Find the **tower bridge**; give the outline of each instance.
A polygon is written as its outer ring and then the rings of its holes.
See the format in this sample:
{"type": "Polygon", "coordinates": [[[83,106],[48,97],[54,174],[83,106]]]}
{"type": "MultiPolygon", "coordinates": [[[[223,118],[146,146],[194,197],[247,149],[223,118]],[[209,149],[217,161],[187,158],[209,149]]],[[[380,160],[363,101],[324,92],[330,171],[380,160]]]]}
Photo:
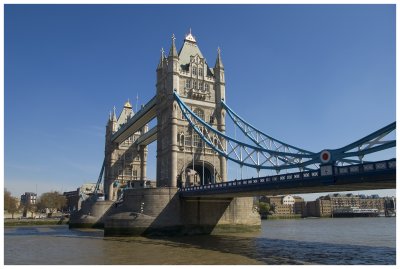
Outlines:
{"type": "Polygon", "coordinates": [[[128,100],[118,118],[115,109],[110,115],[106,129],[105,157],[94,195],[86,201],[80,212],[71,216],[70,227],[102,225],[107,235],[163,233],[208,233],[220,230],[230,231],[259,229],[261,219],[253,209],[253,196],[267,194],[303,193],[389,188],[395,188],[396,159],[373,162],[366,160],[369,154],[396,147],[394,136],[396,126],[395,122],[341,148],[314,152],[297,147],[273,138],[250,124],[230,108],[225,100],[225,75],[219,47],[214,67],[210,67],[201,52],[195,37],[190,33],[186,35],[178,54],[173,35],[168,56],[162,49],[157,69],[156,95],[135,114],[128,100]],[[156,188],[146,188],[147,145],[157,140],[157,159],[156,188]],[[228,160],[243,166],[254,168],[258,174],[256,178],[227,181],[227,164],[228,160]],[[226,130],[227,117],[233,122],[250,142],[242,141],[231,137],[226,130]],[[274,170],[277,175],[262,177],[258,176],[261,170],[274,170]],[[155,118],[158,124],[149,130],[148,125],[155,118]],[[100,192],[104,193],[105,201],[96,200],[100,192]],[[131,188],[133,182],[139,182],[140,188],[131,188]],[[104,190],[98,188],[103,180],[104,190]]]}

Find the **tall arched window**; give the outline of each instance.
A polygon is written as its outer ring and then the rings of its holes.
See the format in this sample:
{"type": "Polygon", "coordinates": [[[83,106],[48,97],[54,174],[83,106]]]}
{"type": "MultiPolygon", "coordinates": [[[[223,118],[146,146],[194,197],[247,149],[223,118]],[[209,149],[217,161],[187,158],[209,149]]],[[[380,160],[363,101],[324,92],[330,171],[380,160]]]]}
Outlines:
{"type": "Polygon", "coordinates": [[[204,120],[204,112],[203,110],[199,108],[195,108],[194,111],[195,114],[199,117],[204,120]]]}
{"type": "Polygon", "coordinates": [[[178,140],[177,138],[179,146],[184,146],[184,134],[182,131],[179,135],[178,133],[178,140]]]}

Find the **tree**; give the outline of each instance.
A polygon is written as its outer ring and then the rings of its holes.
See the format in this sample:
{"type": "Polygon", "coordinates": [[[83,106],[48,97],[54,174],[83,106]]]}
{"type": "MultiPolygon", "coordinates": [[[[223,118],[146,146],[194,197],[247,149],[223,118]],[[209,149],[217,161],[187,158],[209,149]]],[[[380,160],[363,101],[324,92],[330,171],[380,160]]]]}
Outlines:
{"type": "Polygon", "coordinates": [[[18,199],[12,196],[11,197],[11,193],[5,189],[4,198],[4,209],[12,215],[12,218],[14,218],[14,214],[18,211],[18,199]]]}
{"type": "Polygon", "coordinates": [[[261,202],[259,204],[259,211],[260,215],[265,215],[269,214],[269,212],[271,208],[270,204],[269,203],[261,202]]]}
{"type": "Polygon", "coordinates": [[[26,209],[26,212],[30,212],[31,214],[31,218],[33,218],[33,215],[36,211],[37,213],[37,205],[29,203],[25,205],[24,208],[24,212],[26,209]]]}
{"type": "Polygon", "coordinates": [[[40,209],[47,209],[51,212],[49,212],[49,216],[51,216],[55,211],[60,210],[65,206],[67,201],[65,196],[56,191],[53,192],[50,192],[44,193],[40,196],[39,201],[37,205],[39,210],[40,209]]]}

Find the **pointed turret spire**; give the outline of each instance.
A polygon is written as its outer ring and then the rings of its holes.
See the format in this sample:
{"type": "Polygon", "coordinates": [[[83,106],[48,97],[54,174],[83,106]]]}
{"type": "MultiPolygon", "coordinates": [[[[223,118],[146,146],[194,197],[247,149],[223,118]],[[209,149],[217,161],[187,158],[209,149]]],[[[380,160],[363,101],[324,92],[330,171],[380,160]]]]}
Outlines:
{"type": "Polygon", "coordinates": [[[164,50],[165,49],[161,48],[161,54],[159,63],[157,69],[161,69],[163,67],[164,63],[164,58],[165,58],[164,54],[164,50]]]}
{"type": "Polygon", "coordinates": [[[115,122],[117,121],[116,114],[116,108],[114,105],[113,110],[112,121],[116,121],[115,122]]]}
{"type": "Polygon", "coordinates": [[[110,109],[109,116],[109,121],[113,120],[112,119],[112,114],[110,109]]]}
{"type": "Polygon", "coordinates": [[[224,68],[221,58],[221,51],[219,47],[218,46],[217,52],[218,52],[216,61],[215,65],[215,69],[216,68],[224,69],[224,68]]]}
{"type": "Polygon", "coordinates": [[[175,44],[175,38],[176,40],[174,33],[172,36],[172,43],[171,48],[169,52],[169,57],[178,57],[178,55],[175,44]]]}

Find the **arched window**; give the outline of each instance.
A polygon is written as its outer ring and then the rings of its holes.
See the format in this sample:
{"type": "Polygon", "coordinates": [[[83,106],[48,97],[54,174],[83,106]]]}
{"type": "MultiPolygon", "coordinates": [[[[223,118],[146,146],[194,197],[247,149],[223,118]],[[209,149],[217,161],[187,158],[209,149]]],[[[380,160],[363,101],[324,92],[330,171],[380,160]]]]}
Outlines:
{"type": "Polygon", "coordinates": [[[203,76],[203,69],[201,68],[200,67],[198,71],[199,75],[199,76],[203,76]]]}
{"type": "Polygon", "coordinates": [[[177,138],[179,146],[184,146],[184,134],[182,131],[179,135],[178,133],[178,138],[177,138]]]}
{"type": "Polygon", "coordinates": [[[194,76],[197,75],[197,67],[193,66],[192,69],[192,73],[194,76]]]}
{"type": "Polygon", "coordinates": [[[186,89],[190,88],[191,83],[190,79],[186,79],[185,86],[186,89]]]}
{"type": "Polygon", "coordinates": [[[205,91],[208,91],[209,89],[209,84],[205,83],[204,87],[205,85],[205,91]]]}
{"type": "Polygon", "coordinates": [[[202,147],[202,141],[200,137],[197,133],[194,133],[193,136],[193,146],[196,147],[202,147]]]}
{"type": "Polygon", "coordinates": [[[194,108],[194,113],[199,117],[204,120],[204,111],[201,109],[200,108],[196,108],[195,110],[194,108]]]}

